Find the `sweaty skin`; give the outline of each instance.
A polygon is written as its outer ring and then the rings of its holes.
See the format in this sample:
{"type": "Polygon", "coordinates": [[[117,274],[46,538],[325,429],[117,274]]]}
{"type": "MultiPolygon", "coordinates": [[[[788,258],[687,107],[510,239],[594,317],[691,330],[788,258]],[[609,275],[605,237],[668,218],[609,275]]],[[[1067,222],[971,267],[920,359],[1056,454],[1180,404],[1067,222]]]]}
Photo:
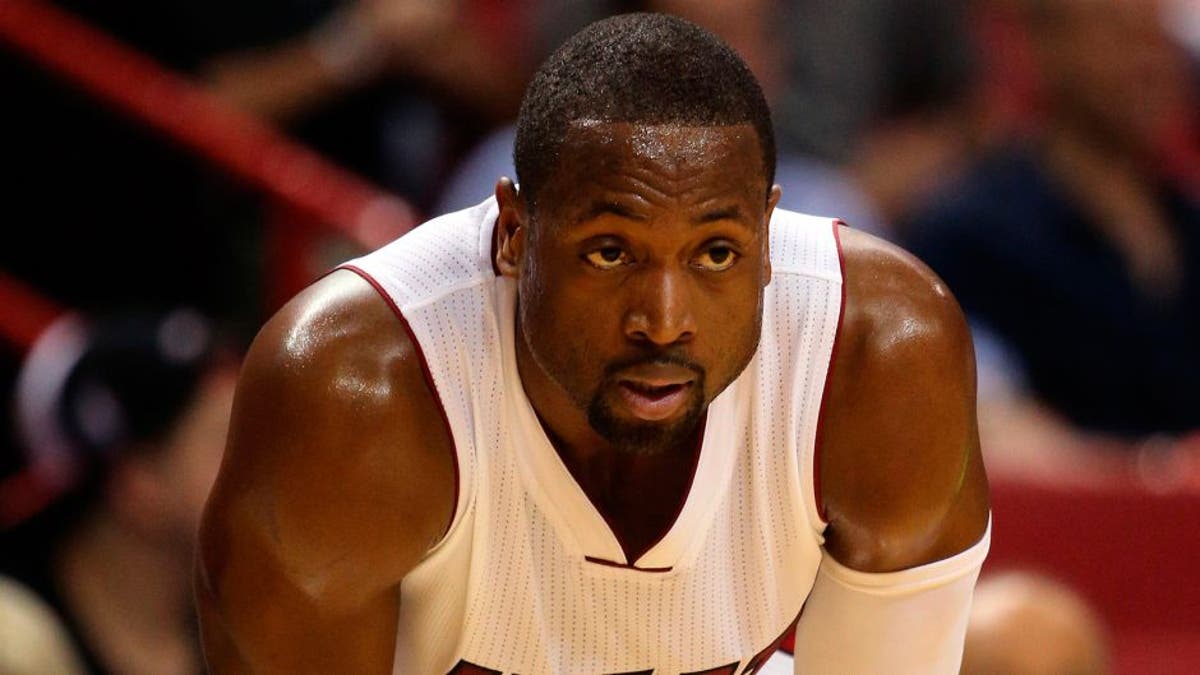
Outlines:
{"type": "MultiPolygon", "coordinates": [[[[763,289],[769,282],[767,223],[781,191],[766,184],[758,142],[752,126],[686,127],[592,122],[569,130],[558,169],[530,205],[508,178],[498,182],[497,268],[518,283],[517,354],[521,383],[568,470],[608,520],[627,553],[644,550],[671,525],[696,460],[695,423],[688,412],[705,406],[742,371],[758,345],[763,289]]],[[[202,525],[196,588],[206,655],[213,673],[391,672],[400,582],[445,532],[454,509],[454,453],[414,350],[397,318],[368,284],[350,272],[335,272],[313,285],[268,322],[250,350],[240,382],[227,452],[202,525]]],[[[973,354],[962,313],[942,283],[910,255],[871,237],[842,227],[846,302],[818,443],[828,551],[846,566],[865,571],[891,571],[937,560],[966,549],[980,539],[987,523],[987,489],[975,431],[973,354]]]]}
{"type": "Polygon", "coordinates": [[[769,280],[767,222],[778,196],[762,176],[757,137],[751,127],[664,127],[611,123],[575,126],[568,135],[562,151],[578,160],[564,164],[555,180],[543,188],[533,209],[506,180],[497,188],[500,202],[498,268],[519,282],[517,362],[524,387],[565,464],[591,500],[606,517],[630,559],[636,559],[667,531],[685,498],[696,457],[696,424],[700,411],[744,369],[758,343],[763,289],[769,280]],[[647,419],[660,411],[640,400],[636,389],[643,384],[679,385],[678,402],[663,419],[647,419]],[[588,405],[595,398],[616,432],[607,436],[589,424],[588,405]],[[648,436],[654,441],[648,449],[630,440],[648,436]],[[727,181],[729,175],[754,177],[749,180],[727,181]],[[624,366],[606,376],[613,363],[624,366]]]}

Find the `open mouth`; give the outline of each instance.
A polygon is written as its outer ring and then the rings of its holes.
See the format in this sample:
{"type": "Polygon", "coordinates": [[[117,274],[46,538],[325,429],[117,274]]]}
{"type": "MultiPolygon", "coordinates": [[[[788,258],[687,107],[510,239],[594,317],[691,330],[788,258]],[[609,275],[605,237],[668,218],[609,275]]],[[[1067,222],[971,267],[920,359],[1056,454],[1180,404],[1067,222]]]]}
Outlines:
{"type": "Polygon", "coordinates": [[[655,421],[665,419],[677,413],[687,402],[687,392],[692,386],[692,382],[655,384],[642,381],[622,380],[620,384],[621,397],[633,416],[649,421],[655,421]]]}
{"type": "Polygon", "coordinates": [[[676,383],[657,386],[641,382],[627,381],[621,381],[621,385],[630,389],[636,393],[653,400],[658,400],[680,391],[691,384],[689,383],[676,383]]]}

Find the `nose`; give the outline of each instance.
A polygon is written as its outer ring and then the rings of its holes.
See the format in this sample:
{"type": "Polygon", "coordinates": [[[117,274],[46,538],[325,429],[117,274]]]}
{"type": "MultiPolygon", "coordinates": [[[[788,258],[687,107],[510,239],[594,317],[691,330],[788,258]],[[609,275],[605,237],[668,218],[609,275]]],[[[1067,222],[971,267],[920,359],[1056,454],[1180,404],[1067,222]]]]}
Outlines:
{"type": "Polygon", "coordinates": [[[629,289],[628,307],[624,319],[624,330],[626,337],[634,341],[663,346],[690,341],[695,335],[696,330],[694,301],[686,272],[665,266],[658,266],[641,270],[629,289]]]}

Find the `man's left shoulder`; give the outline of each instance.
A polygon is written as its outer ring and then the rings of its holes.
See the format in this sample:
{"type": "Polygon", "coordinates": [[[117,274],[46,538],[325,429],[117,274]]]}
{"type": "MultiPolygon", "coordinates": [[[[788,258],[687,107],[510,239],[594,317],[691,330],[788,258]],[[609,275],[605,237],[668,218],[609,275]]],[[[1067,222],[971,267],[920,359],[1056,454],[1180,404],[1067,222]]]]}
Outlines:
{"type": "Polygon", "coordinates": [[[859,356],[868,360],[934,359],[946,366],[951,362],[967,369],[961,374],[973,376],[973,354],[969,329],[961,309],[947,285],[927,266],[916,257],[898,246],[879,238],[843,225],[839,226],[846,304],[842,330],[844,335],[861,347],[859,356]]]}

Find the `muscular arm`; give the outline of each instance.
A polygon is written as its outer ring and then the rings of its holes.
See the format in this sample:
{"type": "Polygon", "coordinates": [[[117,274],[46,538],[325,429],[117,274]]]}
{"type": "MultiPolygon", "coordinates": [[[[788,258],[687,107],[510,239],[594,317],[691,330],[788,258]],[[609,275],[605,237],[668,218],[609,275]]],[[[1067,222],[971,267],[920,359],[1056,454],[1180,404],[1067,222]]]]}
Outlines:
{"type": "Polygon", "coordinates": [[[957,304],[942,283],[913,257],[875,238],[843,228],[841,232],[845,262],[846,303],[818,447],[824,511],[828,521],[824,560],[797,633],[797,672],[957,673],[973,583],[986,545],[980,543],[988,523],[987,484],[979,448],[975,412],[973,355],[968,329],[957,304]]]}
{"type": "Polygon", "coordinates": [[[975,408],[974,358],[968,326],[947,287],[911,255],[870,236],[842,227],[846,291],[846,307],[830,389],[824,404],[820,465],[823,502],[829,524],[826,534],[826,550],[847,567],[868,572],[895,571],[945,558],[968,548],[982,537],[988,518],[987,484],[980,453],[975,408]]]}
{"type": "Polygon", "coordinates": [[[212,673],[390,673],[394,648],[399,582],[444,532],[452,514],[454,485],[453,450],[422,374],[418,357],[398,320],[367,284],[349,272],[335,272],[297,297],[264,327],[249,352],[239,384],[226,454],[201,527],[196,589],[205,654],[212,673]]]}

